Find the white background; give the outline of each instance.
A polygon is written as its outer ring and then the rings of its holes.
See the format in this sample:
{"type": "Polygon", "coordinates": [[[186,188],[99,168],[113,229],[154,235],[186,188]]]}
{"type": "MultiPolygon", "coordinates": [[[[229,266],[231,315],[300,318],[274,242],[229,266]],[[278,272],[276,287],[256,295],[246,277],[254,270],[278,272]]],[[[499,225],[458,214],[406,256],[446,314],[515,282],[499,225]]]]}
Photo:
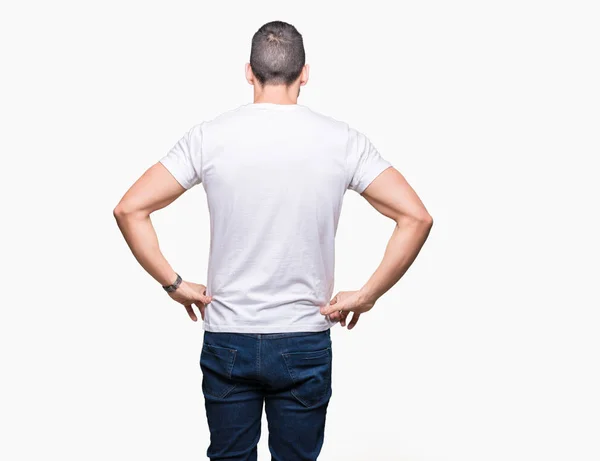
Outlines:
{"type": "MultiPolygon", "coordinates": [[[[251,88],[243,78],[253,33],[264,23],[275,19],[291,22],[303,34],[311,73],[298,102],[351,124],[368,135],[383,155],[406,176],[434,218],[432,234],[412,268],[351,331],[334,327],[334,392],[329,409],[322,461],[463,461],[600,460],[600,340],[598,178],[600,103],[600,18],[596,2],[570,1],[271,2],[123,1],[3,2],[0,13],[2,71],[0,75],[2,224],[0,456],[3,460],[204,460],[208,439],[198,363],[203,332],[135,261],[118,229],[111,212],[129,186],[193,125],[252,100],[251,88]]],[[[348,191],[338,230],[335,291],[358,289],[378,265],[394,225],[355,193],[348,191]]],[[[205,193],[200,185],[152,216],[163,252],[173,267],[188,280],[205,283],[209,234],[205,193]]],[[[266,424],[259,447],[259,459],[269,460],[266,424]]]]}

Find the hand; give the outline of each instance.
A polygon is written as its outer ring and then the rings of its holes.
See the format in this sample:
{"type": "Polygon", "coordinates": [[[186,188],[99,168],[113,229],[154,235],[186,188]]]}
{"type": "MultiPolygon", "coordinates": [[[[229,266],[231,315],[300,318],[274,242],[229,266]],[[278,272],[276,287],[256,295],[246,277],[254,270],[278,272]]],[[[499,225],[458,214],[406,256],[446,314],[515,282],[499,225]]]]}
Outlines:
{"type": "Polygon", "coordinates": [[[352,319],[348,325],[348,329],[352,329],[358,321],[361,314],[367,312],[374,306],[375,302],[359,290],[360,291],[342,291],[337,293],[327,305],[321,307],[321,314],[328,315],[330,319],[334,321],[339,320],[342,327],[346,326],[346,320],[351,311],[353,314],[352,319]]]}
{"type": "Polygon", "coordinates": [[[196,305],[200,311],[202,320],[203,318],[204,321],[206,304],[210,303],[212,300],[212,296],[206,296],[206,286],[190,282],[182,281],[178,288],[173,292],[168,293],[171,298],[184,306],[189,316],[193,321],[197,321],[197,317],[192,307],[192,304],[196,305]]]}

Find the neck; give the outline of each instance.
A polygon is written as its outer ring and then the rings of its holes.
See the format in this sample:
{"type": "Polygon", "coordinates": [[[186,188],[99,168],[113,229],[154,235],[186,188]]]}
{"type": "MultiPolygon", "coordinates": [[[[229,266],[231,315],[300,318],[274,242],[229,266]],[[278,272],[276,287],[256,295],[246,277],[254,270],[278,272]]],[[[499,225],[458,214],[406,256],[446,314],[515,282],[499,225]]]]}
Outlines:
{"type": "Polygon", "coordinates": [[[292,104],[297,104],[299,89],[294,85],[287,87],[284,85],[265,85],[261,87],[257,85],[254,85],[254,103],[292,104]]]}

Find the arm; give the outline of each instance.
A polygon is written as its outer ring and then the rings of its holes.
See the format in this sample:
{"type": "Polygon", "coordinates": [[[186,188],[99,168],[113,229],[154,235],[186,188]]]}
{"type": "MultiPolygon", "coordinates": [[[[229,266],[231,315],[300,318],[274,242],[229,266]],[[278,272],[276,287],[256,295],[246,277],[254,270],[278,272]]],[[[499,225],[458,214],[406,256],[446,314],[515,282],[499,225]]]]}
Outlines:
{"type": "Polygon", "coordinates": [[[425,242],[433,225],[433,219],[426,209],[418,196],[399,171],[392,167],[383,172],[362,194],[369,203],[378,211],[396,222],[395,228],[386,248],[383,259],[374,273],[361,290],[365,298],[374,303],[377,299],[395,285],[413,263],[425,242]]]}
{"type": "MultiPolygon", "coordinates": [[[[162,285],[170,285],[176,280],[176,273],[160,251],[158,239],[150,218],[151,213],[167,206],[184,193],[186,190],[162,164],[158,162],[147,170],[128,190],[113,211],[118,226],[135,258],[146,271],[158,282],[162,285]]],[[[189,316],[195,321],[197,320],[191,305],[196,304],[204,318],[204,304],[210,302],[210,298],[204,295],[206,286],[183,281],[175,292],[169,293],[172,298],[185,306],[189,316]]]]}
{"type": "Polygon", "coordinates": [[[354,312],[348,328],[353,328],[361,314],[371,309],[379,297],[395,285],[413,263],[426,240],[433,224],[433,220],[418,196],[400,172],[393,167],[389,167],[374,179],[361,195],[378,211],[396,222],[395,228],[386,248],[382,261],[373,274],[360,290],[353,292],[340,292],[330,301],[330,305],[321,309],[321,313],[325,315],[329,314],[332,320],[340,319],[341,326],[345,325],[346,318],[350,312],[354,312]]]}

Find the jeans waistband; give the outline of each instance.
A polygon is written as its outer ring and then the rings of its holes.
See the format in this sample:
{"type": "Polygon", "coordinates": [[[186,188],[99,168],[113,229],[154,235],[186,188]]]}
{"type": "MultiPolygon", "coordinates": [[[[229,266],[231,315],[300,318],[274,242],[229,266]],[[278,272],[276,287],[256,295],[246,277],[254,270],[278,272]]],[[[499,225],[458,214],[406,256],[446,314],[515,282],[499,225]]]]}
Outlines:
{"type": "Polygon", "coordinates": [[[312,332],[294,332],[272,333],[253,333],[231,332],[216,332],[204,331],[204,335],[237,335],[251,337],[257,339],[275,339],[295,337],[314,335],[326,335],[330,336],[330,328],[320,331],[312,332]]]}

